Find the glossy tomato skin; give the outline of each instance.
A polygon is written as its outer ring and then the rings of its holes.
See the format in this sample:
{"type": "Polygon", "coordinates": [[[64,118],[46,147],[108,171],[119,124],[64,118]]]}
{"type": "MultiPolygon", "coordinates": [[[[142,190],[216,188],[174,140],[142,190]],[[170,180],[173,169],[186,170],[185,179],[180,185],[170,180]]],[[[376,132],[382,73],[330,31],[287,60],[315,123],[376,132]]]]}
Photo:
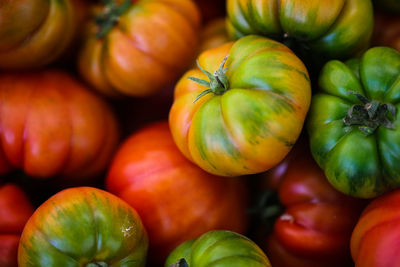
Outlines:
{"type": "MultiPolygon", "coordinates": [[[[110,96],[118,96],[122,94],[139,97],[153,94],[175,80],[185,67],[189,66],[195,55],[197,47],[197,33],[200,26],[200,16],[197,8],[191,0],[141,0],[133,2],[119,18],[118,22],[101,38],[96,37],[99,31],[99,27],[95,24],[94,17],[88,27],[85,40],[79,56],[78,67],[81,74],[87,81],[105,95],[110,96]]],[[[95,15],[104,10],[105,6],[95,6],[94,11],[95,15]]]]}
{"type": "Polygon", "coordinates": [[[373,12],[371,0],[343,0],[323,1],[305,0],[301,1],[291,0],[285,0],[281,1],[273,0],[263,0],[259,1],[249,0],[227,0],[228,26],[232,36],[237,38],[251,34],[257,34],[273,38],[279,41],[285,41],[294,42],[297,47],[301,48],[304,54],[314,54],[316,58],[340,58],[349,57],[362,50],[368,48],[373,26],[373,12]]]}
{"type": "Polygon", "coordinates": [[[148,232],[150,243],[149,260],[155,263],[163,263],[168,254],[181,243],[189,239],[195,238],[208,231],[215,229],[226,229],[243,233],[246,229],[247,221],[245,184],[239,179],[228,179],[208,174],[184,158],[176,147],[170,134],[167,122],[159,122],[148,126],[129,137],[118,151],[112,163],[106,179],[106,186],[108,190],[123,199],[138,211],[148,232]]]}
{"type": "Polygon", "coordinates": [[[34,211],[33,207],[25,193],[16,185],[12,184],[7,184],[0,186],[0,266],[5,267],[17,267],[17,252],[20,236],[25,225],[25,224],[34,211]]]}
{"type": "Polygon", "coordinates": [[[314,158],[324,171],[328,180],[335,188],[344,193],[361,198],[371,198],[400,185],[400,167],[398,163],[400,159],[399,147],[400,141],[400,116],[398,116],[400,85],[399,81],[400,73],[400,53],[393,49],[385,47],[370,48],[360,59],[351,60],[345,63],[336,60],[328,62],[321,72],[319,80],[320,92],[313,97],[308,124],[308,130],[310,137],[311,150],[314,158]],[[366,134],[361,128],[363,124],[345,125],[344,120],[353,105],[362,103],[352,91],[365,97],[370,101],[375,100],[382,104],[393,104],[396,115],[393,119],[389,113],[385,117],[393,123],[392,129],[382,125],[370,134],[366,134]]]}
{"type": "Polygon", "coordinates": [[[176,85],[173,105],[169,115],[170,128],[175,142],[182,153],[190,160],[208,172],[223,176],[237,176],[265,171],[280,162],[290,150],[300,134],[310,103],[311,93],[309,75],[304,65],[289,48],[279,43],[263,37],[253,35],[244,37],[234,43],[228,43],[216,48],[205,51],[199,56],[198,61],[202,68],[212,73],[216,71],[225,57],[229,55],[225,67],[228,69],[226,73],[230,88],[222,94],[209,93],[194,102],[197,96],[207,88],[188,79],[189,76],[204,79],[208,78],[198,69],[193,69],[187,72],[176,85]]]}
{"type": "Polygon", "coordinates": [[[78,266],[85,266],[90,263],[104,263],[108,266],[141,267],[145,264],[148,242],[146,232],[136,211],[119,198],[105,191],[89,187],[77,187],[64,190],[53,196],[39,207],[28,221],[21,236],[18,252],[18,263],[20,267],[31,266],[78,266]]]}
{"type": "MultiPolygon", "coordinates": [[[[388,46],[393,48],[400,52],[400,16],[396,15],[386,14],[381,12],[375,11],[375,15],[374,34],[372,40],[372,44],[376,46],[388,46]]],[[[399,3],[400,6],[400,0],[399,3]]]]}
{"type": "Polygon", "coordinates": [[[0,69],[25,69],[43,66],[53,61],[57,58],[65,51],[76,36],[78,32],[78,27],[82,17],[81,13],[84,6],[83,1],[75,0],[23,0],[19,1],[3,1],[0,7],[0,69]]]}
{"type": "Polygon", "coordinates": [[[246,237],[230,231],[215,230],[204,234],[199,238],[185,242],[175,249],[169,256],[164,267],[168,267],[184,258],[188,264],[189,267],[201,267],[199,266],[216,267],[270,267],[271,265],[267,257],[259,247],[252,241],[246,237]]]}
{"type": "Polygon", "coordinates": [[[113,153],[118,140],[118,128],[116,120],[111,110],[105,102],[90,92],[82,85],[67,74],[59,71],[48,70],[39,72],[23,73],[12,73],[0,75],[0,126],[2,130],[0,134],[0,173],[3,174],[15,168],[21,168],[29,175],[41,178],[50,177],[56,175],[79,178],[88,177],[98,174],[105,168],[113,153]]]}
{"type": "Polygon", "coordinates": [[[265,241],[264,246],[273,266],[288,267],[351,266],[351,258],[349,252],[349,242],[351,233],[364,206],[364,202],[345,195],[335,190],[327,181],[323,172],[313,160],[307,148],[297,146],[283,162],[269,172],[267,178],[268,183],[276,185],[271,188],[277,190],[280,201],[284,208],[283,214],[275,221],[273,231],[265,241]]]}
{"type": "Polygon", "coordinates": [[[400,266],[400,257],[399,235],[400,231],[399,224],[399,220],[400,190],[395,190],[391,192],[375,199],[369,204],[363,212],[351,236],[351,253],[356,267],[396,267],[400,266]]]}

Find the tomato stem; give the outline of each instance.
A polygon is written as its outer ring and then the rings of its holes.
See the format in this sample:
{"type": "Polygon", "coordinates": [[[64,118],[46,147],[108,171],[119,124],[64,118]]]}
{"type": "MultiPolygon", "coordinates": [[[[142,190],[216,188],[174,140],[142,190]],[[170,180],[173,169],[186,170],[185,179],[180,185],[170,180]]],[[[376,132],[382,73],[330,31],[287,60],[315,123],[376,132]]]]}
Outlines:
{"type": "Polygon", "coordinates": [[[178,260],[179,261],[169,266],[170,267],[189,267],[189,266],[185,259],[183,258],[182,258],[178,260]]]}
{"type": "Polygon", "coordinates": [[[89,263],[84,267],[109,267],[111,266],[104,262],[91,262],[93,263],[89,263]]]}
{"type": "Polygon", "coordinates": [[[388,112],[394,121],[396,111],[395,106],[389,103],[383,103],[383,104],[376,100],[369,100],[364,96],[357,92],[352,91],[348,91],[349,94],[353,94],[359,99],[362,104],[355,104],[348,110],[347,115],[343,120],[343,121],[346,126],[359,125],[359,129],[367,135],[373,134],[376,129],[381,125],[387,128],[392,129],[396,128],[388,117],[388,112]]]}
{"type": "Polygon", "coordinates": [[[103,1],[105,6],[102,13],[100,14],[95,17],[95,23],[99,26],[99,30],[96,35],[97,38],[103,38],[112,28],[119,20],[120,16],[131,6],[131,0],[125,0],[124,4],[118,5],[115,0],[105,0],[103,1]]]}
{"type": "Polygon", "coordinates": [[[209,81],[208,81],[194,77],[189,77],[187,78],[199,84],[208,88],[210,88],[209,89],[202,91],[196,98],[193,103],[194,103],[199,99],[205,95],[209,93],[214,93],[218,95],[222,94],[228,90],[229,90],[229,84],[227,76],[226,77],[227,68],[223,68],[228,58],[228,56],[226,56],[223,60],[218,69],[212,74],[206,70],[201,67],[198,61],[196,63],[200,70],[208,77],[209,81]]]}

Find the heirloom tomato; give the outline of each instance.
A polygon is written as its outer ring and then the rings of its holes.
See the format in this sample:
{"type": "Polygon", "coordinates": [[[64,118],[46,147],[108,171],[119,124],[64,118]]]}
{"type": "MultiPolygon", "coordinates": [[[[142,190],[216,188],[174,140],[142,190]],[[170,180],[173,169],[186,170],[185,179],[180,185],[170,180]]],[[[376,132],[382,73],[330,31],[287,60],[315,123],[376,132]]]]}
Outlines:
{"type": "MultiPolygon", "coordinates": [[[[273,222],[273,231],[263,243],[263,247],[268,254],[273,266],[286,267],[322,267],[351,266],[351,259],[349,245],[351,233],[364,206],[362,201],[345,195],[335,190],[327,181],[323,172],[313,160],[307,148],[296,146],[288,156],[278,165],[265,175],[267,183],[274,184],[274,186],[268,186],[268,189],[276,190],[281,207],[279,217],[273,222]]],[[[271,202],[269,206],[263,207],[265,212],[274,208],[271,202]]]]}
{"type": "Polygon", "coordinates": [[[104,170],[113,153],[118,141],[118,127],[115,117],[106,103],[89,91],[82,85],[65,73],[50,70],[40,72],[0,74],[0,173],[3,174],[15,168],[21,168],[29,175],[42,178],[58,175],[78,178],[91,176],[99,173],[104,170]]]}
{"type": "Polygon", "coordinates": [[[193,267],[199,267],[203,266],[212,267],[270,267],[271,265],[267,257],[259,247],[252,241],[246,237],[231,231],[216,230],[204,234],[200,237],[194,240],[190,240],[185,242],[175,249],[169,256],[165,264],[165,267],[172,266],[176,263],[178,267],[184,266],[193,267]],[[184,261],[187,265],[178,265],[184,261]]]}
{"type": "Polygon", "coordinates": [[[88,267],[105,266],[143,267],[145,263],[148,241],[146,232],[136,211],[126,203],[114,195],[96,188],[86,187],[77,187],[64,190],[51,197],[36,210],[25,226],[21,238],[18,251],[18,261],[19,267],[36,266],[57,267],[64,266],[79,267],[84,266],[88,267]]]}
{"type": "Polygon", "coordinates": [[[178,83],[175,89],[174,102],[169,115],[169,124],[175,143],[184,155],[203,169],[213,174],[225,176],[235,176],[265,171],[280,162],[290,150],[300,134],[309,107],[311,95],[310,82],[307,70],[304,65],[292,51],[280,43],[263,37],[252,35],[243,38],[234,43],[228,43],[216,48],[205,51],[199,56],[198,63],[202,69],[193,69],[187,72],[178,83]],[[202,79],[209,78],[210,82],[202,79]]]}
{"type": "Polygon", "coordinates": [[[332,185],[341,192],[354,196],[364,198],[372,198],[384,192],[400,186],[400,117],[398,112],[400,97],[400,53],[393,49],[385,47],[377,47],[369,49],[360,59],[349,60],[345,63],[335,60],[328,62],[324,67],[319,77],[320,93],[313,96],[308,123],[311,149],[314,159],[325,172],[327,178],[332,185]]]}
{"type": "Polygon", "coordinates": [[[94,7],[94,17],[88,26],[84,43],[80,53],[78,65],[81,74],[88,82],[104,94],[111,96],[116,96],[123,94],[134,96],[147,96],[161,89],[169,83],[175,80],[178,76],[192,61],[195,56],[197,45],[197,34],[200,24],[200,16],[197,8],[191,0],[140,0],[133,3],[129,0],[109,1],[104,5],[94,7]]]}
{"type": "Polygon", "coordinates": [[[228,28],[232,36],[237,38],[251,34],[263,35],[285,43],[301,56],[313,56],[318,59],[325,58],[340,58],[349,57],[362,50],[368,48],[373,26],[373,8],[370,0],[332,0],[328,1],[312,0],[227,0],[228,28]]]}
{"type": "Polygon", "coordinates": [[[0,266],[5,267],[17,267],[17,251],[21,233],[27,221],[34,211],[34,209],[28,198],[25,194],[17,185],[11,184],[0,185],[0,266]]]}
{"type": "Polygon", "coordinates": [[[376,46],[388,46],[393,48],[400,52],[400,15],[392,15],[386,14],[379,12],[375,12],[375,17],[374,32],[372,40],[372,44],[376,46]]]}
{"type": "Polygon", "coordinates": [[[189,239],[195,238],[208,231],[215,229],[225,229],[243,233],[246,229],[247,220],[246,207],[246,191],[244,181],[238,178],[230,179],[215,176],[207,173],[188,161],[178,150],[172,139],[167,122],[159,122],[146,127],[129,137],[118,151],[111,165],[106,181],[107,189],[123,199],[137,210],[148,233],[150,242],[149,253],[149,260],[155,263],[163,263],[168,254],[179,244],[189,239]]]}
{"type": "Polygon", "coordinates": [[[351,236],[351,253],[356,267],[400,267],[400,246],[399,242],[400,238],[400,190],[398,189],[372,201],[363,212],[351,236]]]}
{"type": "Polygon", "coordinates": [[[81,12],[84,5],[81,0],[23,0],[13,1],[8,0],[0,2],[0,68],[5,69],[22,69],[38,67],[45,65],[53,61],[65,51],[78,32],[79,23],[81,22],[81,12]]]}

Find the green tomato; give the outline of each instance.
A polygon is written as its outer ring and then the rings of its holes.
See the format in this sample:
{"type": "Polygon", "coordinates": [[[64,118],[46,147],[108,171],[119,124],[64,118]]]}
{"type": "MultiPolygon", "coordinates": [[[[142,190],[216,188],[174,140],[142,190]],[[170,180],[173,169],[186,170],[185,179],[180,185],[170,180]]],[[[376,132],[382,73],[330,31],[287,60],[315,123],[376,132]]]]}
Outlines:
{"type": "Polygon", "coordinates": [[[400,186],[400,120],[398,114],[400,103],[400,53],[393,49],[385,47],[376,47],[369,50],[359,59],[354,59],[345,63],[335,60],[328,62],[324,67],[320,75],[319,82],[321,92],[313,96],[307,127],[310,137],[311,150],[314,158],[325,173],[331,184],[337,189],[342,192],[356,197],[369,198],[375,197],[389,190],[400,186]]]}
{"type": "Polygon", "coordinates": [[[197,239],[185,242],[176,248],[169,256],[165,264],[165,267],[173,266],[182,267],[184,266],[193,267],[270,267],[271,265],[267,257],[259,247],[251,240],[239,234],[230,231],[217,230],[206,233],[197,239]]]}
{"type": "Polygon", "coordinates": [[[313,56],[321,62],[321,58],[328,59],[348,58],[359,52],[368,48],[373,28],[373,8],[370,0],[338,0],[326,1],[304,0],[287,0],[283,1],[273,0],[227,0],[228,23],[227,27],[231,36],[237,38],[251,34],[263,35],[284,43],[294,50],[301,58],[313,56]]]}

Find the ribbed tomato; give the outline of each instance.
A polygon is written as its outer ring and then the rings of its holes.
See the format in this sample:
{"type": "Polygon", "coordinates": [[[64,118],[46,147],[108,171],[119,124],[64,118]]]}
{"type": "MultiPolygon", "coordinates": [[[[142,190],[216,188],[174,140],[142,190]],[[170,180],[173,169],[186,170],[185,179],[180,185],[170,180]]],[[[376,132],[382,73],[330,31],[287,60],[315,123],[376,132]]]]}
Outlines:
{"type": "Polygon", "coordinates": [[[229,43],[206,51],[199,56],[198,64],[209,76],[210,82],[202,80],[208,77],[199,69],[193,69],[187,72],[176,85],[173,105],[169,117],[169,124],[175,142],[182,153],[190,160],[209,173],[225,176],[235,176],[265,171],[280,162],[290,150],[299,136],[310,104],[311,92],[309,76],[305,66],[295,54],[285,46],[275,41],[262,37],[253,35],[244,37],[234,43],[229,43]],[[187,79],[192,76],[196,81],[187,79]],[[224,59],[228,56],[226,63],[224,59]]]}
{"type": "Polygon", "coordinates": [[[12,184],[0,185],[0,267],[17,267],[17,251],[21,233],[26,223],[34,211],[33,207],[25,193],[16,185],[12,184]]]}
{"type": "Polygon", "coordinates": [[[165,264],[165,267],[171,266],[176,267],[200,267],[204,266],[211,267],[272,267],[267,257],[259,247],[252,241],[246,237],[236,233],[228,231],[220,231],[212,231],[204,234],[200,237],[194,240],[190,240],[185,242],[175,249],[169,256],[165,264]]]}
{"type": "Polygon", "coordinates": [[[147,96],[161,89],[176,78],[191,62],[195,56],[198,39],[197,34],[200,24],[199,10],[191,0],[142,0],[136,1],[126,0],[124,1],[108,1],[108,4],[95,7],[93,20],[88,27],[86,38],[79,57],[79,70],[83,77],[98,90],[109,96],[124,94],[135,96],[147,96]]]}
{"type": "MultiPolygon", "coordinates": [[[[351,266],[351,259],[349,245],[351,233],[364,206],[364,202],[345,195],[335,190],[327,181],[323,172],[313,160],[308,148],[304,146],[297,146],[284,161],[270,171],[266,177],[267,181],[276,187],[271,189],[277,191],[282,208],[281,213],[274,223],[273,232],[266,239],[263,247],[268,254],[273,266],[286,267],[322,267],[351,266]]],[[[267,206],[264,210],[273,208],[267,206]]]]}
{"type": "Polygon", "coordinates": [[[400,205],[400,190],[397,189],[372,201],[363,212],[351,236],[351,253],[356,267],[399,267],[400,265],[400,205]]]}
{"type": "Polygon", "coordinates": [[[37,177],[48,177],[56,175],[67,176],[76,178],[92,176],[103,171],[110,159],[118,142],[118,129],[116,120],[108,105],[67,74],[57,71],[49,71],[22,73],[0,74],[0,173],[4,174],[15,168],[22,168],[27,174],[37,177]]]}
{"type": "Polygon", "coordinates": [[[373,10],[371,0],[331,0],[327,1],[313,0],[227,0],[228,26],[232,36],[239,37],[251,34],[257,34],[269,37],[287,44],[303,58],[310,57],[318,60],[336,58],[348,58],[359,52],[368,48],[373,26],[373,10]]]}
{"type": "Polygon", "coordinates": [[[148,244],[147,235],[139,216],[134,209],[117,197],[107,192],[92,187],[77,187],[64,190],[51,197],[36,210],[25,226],[21,238],[18,251],[18,267],[38,266],[55,267],[67,266],[71,267],[120,266],[143,267],[145,263],[148,244]]]}
{"type": "Polygon", "coordinates": [[[78,32],[79,23],[81,23],[81,13],[85,2],[81,0],[23,0],[13,1],[7,0],[0,3],[0,68],[7,69],[23,69],[37,67],[45,65],[51,62],[61,55],[69,45],[78,32]]]}
{"type": "Polygon", "coordinates": [[[246,191],[244,182],[239,179],[228,179],[208,174],[187,160],[176,147],[169,131],[167,122],[159,122],[151,125],[130,136],[120,148],[113,161],[106,180],[107,189],[126,201],[138,211],[149,234],[150,245],[149,260],[153,263],[163,263],[167,255],[178,245],[184,241],[194,238],[210,230],[217,229],[227,229],[241,233],[245,231],[247,222],[246,205],[246,191]]]}

